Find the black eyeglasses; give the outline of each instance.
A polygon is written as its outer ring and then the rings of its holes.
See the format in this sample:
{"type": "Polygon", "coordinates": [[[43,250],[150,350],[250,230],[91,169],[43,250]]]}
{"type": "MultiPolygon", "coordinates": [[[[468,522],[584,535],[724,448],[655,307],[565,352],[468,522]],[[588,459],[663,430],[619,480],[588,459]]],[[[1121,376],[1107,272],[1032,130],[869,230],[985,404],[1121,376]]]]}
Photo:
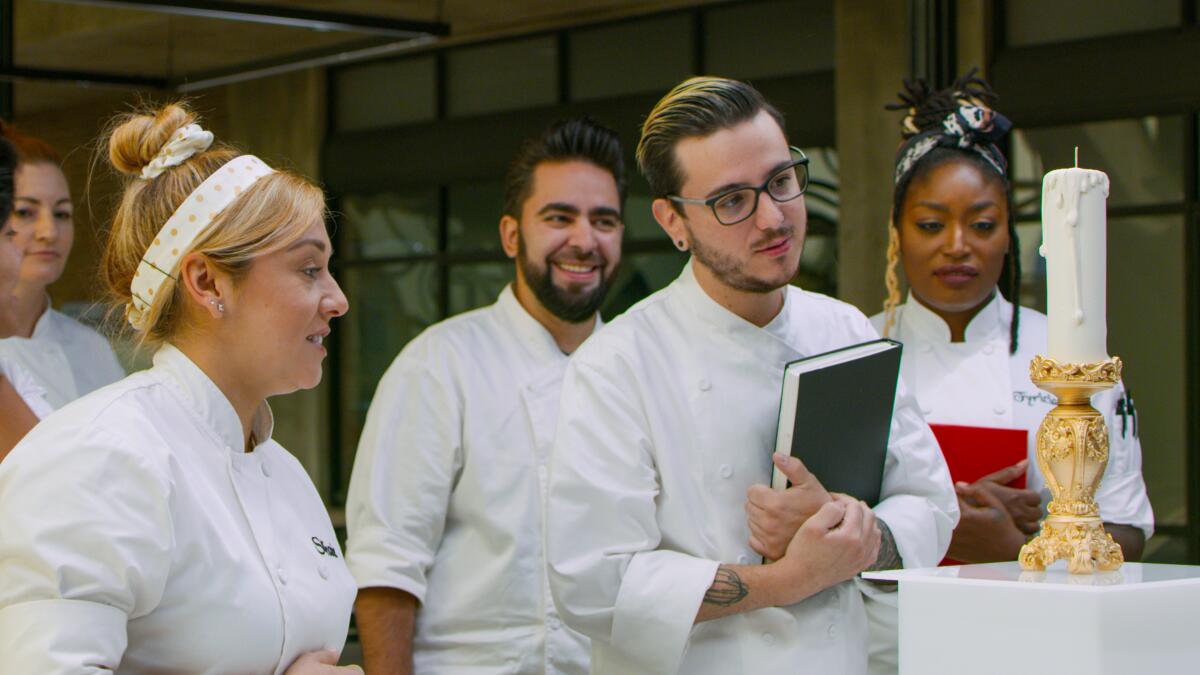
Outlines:
{"type": "Polygon", "coordinates": [[[804,194],[808,185],[808,167],[809,159],[799,148],[789,147],[793,161],[776,172],[761,186],[755,187],[736,188],[707,199],[691,199],[669,194],[666,198],[675,203],[708,206],[720,224],[730,226],[742,222],[754,214],[757,208],[760,196],[764,191],[777,203],[791,201],[804,194]]]}

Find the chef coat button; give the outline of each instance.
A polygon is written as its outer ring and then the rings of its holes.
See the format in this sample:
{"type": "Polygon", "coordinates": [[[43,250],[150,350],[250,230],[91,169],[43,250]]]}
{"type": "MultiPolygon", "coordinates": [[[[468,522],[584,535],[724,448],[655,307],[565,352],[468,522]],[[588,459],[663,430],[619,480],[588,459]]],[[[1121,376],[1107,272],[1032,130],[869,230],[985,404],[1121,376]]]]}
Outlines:
{"type": "Polygon", "coordinates": [[[722,478],[728,479],[732,477],[734,471],[732,466],[728,464],[722,464],[719,468],[719,472],[722,478]]]}
{"type": "Polygon", "coordinates": [[[987,344],[983,349],[984,354],[989,355],[993,354],[994,352],[994,346],[990,344],[987,344]]]}
{"type": "Polygon", "coordinates": [[[328,566],[323,563],[318,566],[318,573],[322,579],[328,579],[330,574],[328,566]]]}
{"type": "Polygon", "coordinates": [[[928,353],[932,351],[932,347],[929,343],[924,343],[920,345],[919,350],[923,353],[928,353]]]}
{"type": "Polygon", "coordinates": [[[260,468],[264,477],[270,478],[271,472],[266,462],[260,462],[260,468]]]}
{"type": "Polygon", "coordinates": [[[233,452],[233,448],[228,445],[224,445],[224,450],[228,453],[232,454],[233,452]]]}
{"type": "Polygon", "coordinates": [[[927,417],[927,416],[931,415],[933,411],[932,408],[921,408],[922,415],[927,417]]]}
{"type": "Polygon", "coordinates": [[[276,569],[277,578],[278,582],[282,585],[287,585],[287,576],[285,570],[281,567],[276,569]]]}
{"type": "Polygon", "coordinates": [[[993,408],[993,410],[994,414],[999,415],[1003,415],[1007,412],[1005,408],[1001,406],[998,406],[993,408]]]}
{"type": "Polygon", "coordinates": [[[763,633],[762,638],[765,643],[769,645],[774,644],[775,640],[775,636],[770,633],[763,633]]]}
{"type": "Polygon", "coordinates": [[[698,386],[701,391],[709,391],[711,388],[711,383],[706,378],[701,378],[698,382],[698,386]]]}
{"type": "Polygon", "coordinates": [[[828,635],[831,639],[836,637],[838,632],[836,624],[830,624],[827,630],[828,635]]]}
{"type": "Polygon", "coordinates": [[[742,554],[737,557],[738,564],[745,565],[749,563],[749,556],[745,554],[742,554]]]}

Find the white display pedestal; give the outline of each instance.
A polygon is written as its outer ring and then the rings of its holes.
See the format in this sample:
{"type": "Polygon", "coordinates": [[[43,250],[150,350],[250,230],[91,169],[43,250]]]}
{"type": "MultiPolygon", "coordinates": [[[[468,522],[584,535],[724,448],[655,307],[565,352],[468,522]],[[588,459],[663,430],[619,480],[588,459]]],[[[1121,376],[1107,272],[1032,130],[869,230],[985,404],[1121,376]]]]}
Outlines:
{"type": "Polygon", "coordinates": [[[1044,572],[1026,572],[1013,562],[868,573],[863,578],[899,581],[899,675],[1075,675],[1103,675],[1200,673],[1200,567],[1173,565],[1126,563],[1118,571],[1088,575],[1070,575],[1061,561],[1044,572]]]}

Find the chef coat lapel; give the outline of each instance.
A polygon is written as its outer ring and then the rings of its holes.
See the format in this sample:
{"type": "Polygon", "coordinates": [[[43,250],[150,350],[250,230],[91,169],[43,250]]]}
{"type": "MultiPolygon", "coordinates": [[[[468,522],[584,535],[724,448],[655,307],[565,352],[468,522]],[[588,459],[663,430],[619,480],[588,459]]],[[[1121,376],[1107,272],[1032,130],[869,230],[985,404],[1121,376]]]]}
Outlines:
{"type": "Polygon", "coordinates": [[[901,319],[900,339],[912,342],[905,350],[910,352],[913,366],[904,370],[905,380],[918,392],[923,414],[936,424],[942,418],[960,420],[959,424],[1006,428],[1013,427],[1007,317],[1012,307],[997,290],[992,298],[972,319],[965,331],[964,342],[952,344],[949,328],[943,319],[909,294],[901,319]]]}
{"type": "MultiPolygon", "coordinates": [[[[531,366],[528,375],[519,385],[519,395],[532,431],[536,455],[539,465],[543,465],[548,462],[555,432],[558,398],[568,356],[563,353],[548,330],[529,314],[516,298],[510,284],[502,292],[496,304],[496,308],[503,322],[517,338],[518,342],[527,352],[531,366]]],[[[602,322],[597,314],[593,333],[601,328],[602,322]]]]}

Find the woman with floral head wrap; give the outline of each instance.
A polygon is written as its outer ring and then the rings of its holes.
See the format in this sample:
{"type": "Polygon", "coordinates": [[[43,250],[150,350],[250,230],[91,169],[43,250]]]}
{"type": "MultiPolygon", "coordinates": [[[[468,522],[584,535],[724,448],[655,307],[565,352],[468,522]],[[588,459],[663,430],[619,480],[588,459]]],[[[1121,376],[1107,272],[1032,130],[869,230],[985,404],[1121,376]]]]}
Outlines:
{"type": "MultiPolygon", "coordinates": [[[[1050,494],[1036,462],[1035,432],[1054,401],[1034,386],[1029,377],[1029,361],[1047,348],[1046,315],[1020,305],[1021,266],[1006,160],[998,145],[1012,125],[992,108],[997,96],[973,71],[948,88],[936,91],[921,81],[907,83],[899,104],[888,107],[903,110],[902,139],[895,166],[884,311],[871,320],[882,335],[903,342],[902,377],[916,395],[930,425],[979,428],[984,436],[992,429],[1024,430],[1025,446],[1015,450],[1023,459],[972,482],[956,482],[961,515],[947,556],[961,562],[1015,561],[1022,545],[1037,530],[1050,494]],[[901,265],[909,289],[902,303],[897,270],[901,265]],[[1025,489],[1007,485],[1024,478],[1025,489]]],[[[1153,532],[1153,516],[1141,472],[1141,450],[1127,392],[1121,385],[1094,398],[1093,405],[1104,413],[1111,435],[1109,467],[1096,497],[1108,532],[1123,546],[1127,559],[1139,560],[1145,539],[1153,532]]]]}

